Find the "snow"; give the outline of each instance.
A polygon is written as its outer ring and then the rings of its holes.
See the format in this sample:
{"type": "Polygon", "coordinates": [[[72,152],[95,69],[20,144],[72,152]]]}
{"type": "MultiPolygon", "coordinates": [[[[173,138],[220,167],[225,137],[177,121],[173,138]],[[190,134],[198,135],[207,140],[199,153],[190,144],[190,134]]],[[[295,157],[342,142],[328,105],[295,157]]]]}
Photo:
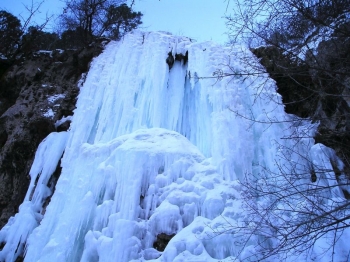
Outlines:
{"type": "Polygon", "coordinates": [[[68,121],[71,121],[72,120],[72,116],[66,116],[68,117],[63,117],[55,122],[55,127],[57,130],[57,127],[68,121]]]}
{"type": "Polygon", "coordinates": [[[85,81],[86,77],[86,73],[84,73],[81,75],[81,77],[78,81],[77,85],[80,89],[82,87],[85,81]]]}
{"type": "Polygon", "coordinates": [[[56,95],[49,96],[47,99],[49,103],[53,103],[58,100],[61,99],[65,98],[65,94],[54,94],[56,95]]]}
{"type": "Polygon", "coordinates": [[[44,116],[48,118],[53,118],[55,114],[53,110],[50,108],[46,110],[43,115],[44,116]]]}
{"type": "MultiPolygon", "coordinates": [[[[35,51],[34,56],[43,55],[50,55],[48,56],[52,57],[52,52],[54,51],[46,50],[40,50],[36,52],[35,51]]],[[[59,50],[59,54],[60,53],[62,52],[58,49],[56,50],[59,50]]]]}
{"type": "MultiPolygon", "coordinates": [[[[330,198],[341,198],[341,190],[337,187],[331,167],[331,160],[341,166],[333,151],[321,145],[314,145],[313,138],[285,139],[293,136],[312,137],[317,126],[306,120],[294,121],[296,117],[286,114],[274,82],[265,75],[223,77],[220,81],[210,76],[219,70],[225,74],[243,71],[241,59],[250,59],[258,67],[258,62],[249,51],[241,46],[226,48],[211,42],[197,43],[188,38],[174,36],[165,32],[147,33],[136,31],[119,42],[110,42],[103,53],[92,62],[90,70],[80,83],[81,87],[74,116],[60,120],[57,124],[68,120],[72,121],[69,132],[52,133],[40,144],[30,173],[31,181],[26,198],[19,211],[0,232],[0,242],[7,242],[0,254],[0,260],[14,261],[26,244],[25,261],[220,261],[244,260],[256,255],[257,238],[246,239],[245,234],[234,232],[232,225],[241,225],[247,215],[242,205],[240,181],[245,181],[247,174],[256,185],[265,181],[257,179],[267,169],[276,174],[281,166],[299,171],[312,161],[316,171],[330,170],[323,175],[321,183],[334,183],[334,190],[328,194],[330,198]],[[160,233],[174,236],[162,252],[152,247],[160,233]],[[170,72],[166,60],[170,51],[173,55],[188,52],[188,63],[176,60],[170,72]],[[49,182],[64,151],[61,163],[62,170],[54,190],[49,182]],[[44,209],[44,201],[52,195],[50,202],[44,209]],[[18,242],[21,249],[15,252],[18,242]]],[[[329,260],[329,255],[315,249],[313,255],[322,254],[329,260]]],[[[300,184],[309,184],[305,178],[300,184]]],[[[321,238],[319,246],[325,244],[321,238]]],[[[340,251],[345,244],[339,244],[340,251]]]]}

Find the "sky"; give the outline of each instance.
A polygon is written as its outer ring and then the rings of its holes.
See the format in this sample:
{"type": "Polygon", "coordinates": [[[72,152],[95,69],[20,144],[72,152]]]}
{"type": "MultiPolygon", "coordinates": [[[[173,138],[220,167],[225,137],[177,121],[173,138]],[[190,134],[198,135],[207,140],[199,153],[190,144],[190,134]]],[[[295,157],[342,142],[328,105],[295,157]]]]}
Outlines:
{"type": "MultiPolygon", "coordinates": [[[[180,35],[190,37],[199,41],[204,41],[211,40],[223,44],[227,41],[225,21],[224,17],[227,9],[227,0],[135,0],[134,10],[142,12],[144,15],[142,20],[143,22],[141,29],[145,31],[165,31],[170,32],[176,35],[180,35]]],[[[21,15],[26,18],[28,14],[25,9],[24,5],[30,6],[33,0],[0,0],[0,9],[3,9],[17,16],[21,15]]],[[[59,14],[62,10],[65,4],[60,0],[45,0],[41,7],[41,13],[36,18],[37,24],[45,18],[45,14],[59,14]]]]}

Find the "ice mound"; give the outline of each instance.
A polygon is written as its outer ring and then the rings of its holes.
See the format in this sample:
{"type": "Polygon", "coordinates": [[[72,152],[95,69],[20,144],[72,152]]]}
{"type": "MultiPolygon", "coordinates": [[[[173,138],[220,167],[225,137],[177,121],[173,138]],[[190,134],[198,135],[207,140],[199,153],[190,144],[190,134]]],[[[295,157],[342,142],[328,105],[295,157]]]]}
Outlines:
{"type": "Polygon", "coordinates": [[[235,190],[232,183],[224,183],[214,167],[188,139],[176,132],[160,128],[139,129],[131,134],[121,136],[106,143],[82,144],[81,149],[74,159],[75,165],[69,169],[69,175],[65,178],[63,172],[41,225],[32,234],[27,243],[37,248],[28,250],[26,257],[30,261],[45,260],[58,261],[127,261],[160,257],[162,253],[153,248],[159,234],[173,235],[173,247],[164,251],[163,256],[167,261],[172,261],[180,254],[189,258],[193,256],[204,259],[208,254],[220,260],[233,252],[234,247],[224,246],[217,248],[230,238],[229,233],[224,237],[213,238],[212,230],[227,222],[219,217],[226,211],[232,208],[235,190]],[[55,214],[55,220],[49,214],[55,214]],[[67,237],[74,234],[76,237],[67,237]]]}

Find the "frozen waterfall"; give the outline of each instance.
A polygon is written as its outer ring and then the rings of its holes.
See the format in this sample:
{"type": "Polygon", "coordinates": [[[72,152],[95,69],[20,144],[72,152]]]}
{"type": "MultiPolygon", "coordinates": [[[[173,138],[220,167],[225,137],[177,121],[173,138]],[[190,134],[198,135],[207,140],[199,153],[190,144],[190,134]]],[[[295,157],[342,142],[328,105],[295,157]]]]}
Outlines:
{"type": "Polygon", "coordinates": [[[0,253],[0,261],[13,262],[20,253],[25,252],[25,261],[57,262],[88,261],[231,261],[235,259],[243,260],[254,254],[255,243],[253,238],[244,243],[244,236],[236,235],[229,226],[242,222],[245,215],[242,205],[239,181],[251,174],[258,175],[262,169],[278,172],[279,164],[285,166],[290,164],[284,157],[284,148],[294,148],[288,159],[303,166],[306,154],[319,163],[329,163],[329,157],[324,156],[321,146],[315,145],[312,137],[316,127],[306,121],[289,122],[296,118],[285,113],[281,98],[277,93],[275,83],[264,74],[254,74],[254,68],[251,75],[238,74],[248,69],[243,67],[241,59],[249,59],[259,68],[258,62],[250,52],[242,47],[223,47],[212,42],[197,43],[188,38],[174,36],[164,32],[147,33],[137,32],[127,35],[122,41],[109,43],[103,53],[93,61],[79,95],[70,130],[66,132],[50,134],[39,146],[30,174],[31,182],[27,195],[19,211],[0,232],[0,242],[6,243],[0,253]],[[59,161],[62,168],[57,184],[53,187],[52,176],[59,161]],[[166,246],[162,247],[155,243],[162,237],[171,240],[166,246]],[[228,74],[236,72],[234,76],[219,78],[213,77],[213,72],[228,74]],[[292,139],[283,139],[294,135],[306,137],[297,143],[292,139]],[[166,59],[175,58],[170,70],[166,59]]]}

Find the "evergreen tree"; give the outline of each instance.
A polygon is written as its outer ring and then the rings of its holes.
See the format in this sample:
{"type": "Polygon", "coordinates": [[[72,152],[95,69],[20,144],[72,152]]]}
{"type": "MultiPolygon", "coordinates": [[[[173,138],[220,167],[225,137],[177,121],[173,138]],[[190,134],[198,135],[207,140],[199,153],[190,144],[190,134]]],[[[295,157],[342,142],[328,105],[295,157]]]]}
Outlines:
{"type": "Polygon", "coordinates": [[[7,12],[3,10],[0,10],[0,53],[3,55],[7,57],[11,57],[15,52],[19,45],[20,38],[22,34],[21,28],[21,24],[19,19],[10,13],[7,12]]]}
{"type": "Polygon", "coordinates": [[[58,46],[59,41],[59,37],[56,33],[52,33],[46,32],[40,29],[40,27],[34,26],[30,26],[28,29],[27,33],[23,35],[21,43],[21,51],[24,53],[29,53],[34,51],[43,50],[52,50],[57,48],[58,46]]]}
{"type": "Polygon", "coordinates": [[[129,32],[136,28],[141,24],[142,24],[141,20],[142,14],[139,12],[133,12],[132,9],[125,4],[121,4],[123,5],[117,6],[111,5],[107,11],[106,19],[103,25],[106,34],[109,38],[114,39],[119,39],[128,32],[129,32]]]}
{"type": "Polygon", "coordinates": [[[141,24],[141,18],[142,14],[139,12],[133,12],[131,8],[124,3],[126,1],[116,0],[66,0],[66,6],[63,13],[60,18],[63,29],[70,30],[83,32],[83,42],[86,44],[90,42],[96,37],[107,36],[118,39],[131,30],[141,24]]]}

